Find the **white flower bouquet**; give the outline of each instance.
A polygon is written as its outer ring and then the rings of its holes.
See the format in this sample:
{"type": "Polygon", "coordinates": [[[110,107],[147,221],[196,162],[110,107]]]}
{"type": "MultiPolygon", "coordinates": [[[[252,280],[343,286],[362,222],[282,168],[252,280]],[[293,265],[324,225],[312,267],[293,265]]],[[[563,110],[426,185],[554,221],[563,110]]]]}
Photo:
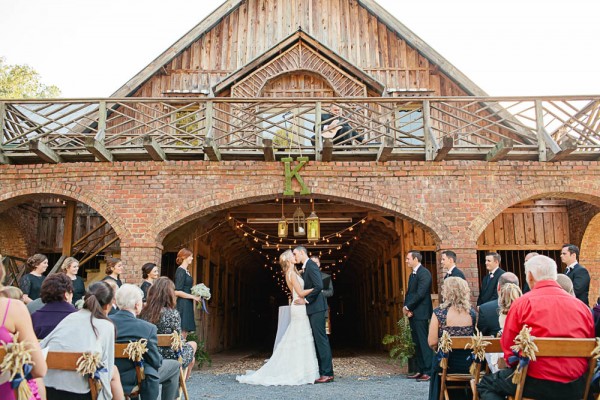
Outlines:
{"type": "Polygon", "coordinates": [[[191,288],[191,295],[197,296],[201,298],[201,300],[198,305],[198,308],[202,310],[208,314],[208,310],[206,306],[206,300],[210,300],[211,296],[210,290],[207,286],[202,283],[195,285],[191,288]]]}

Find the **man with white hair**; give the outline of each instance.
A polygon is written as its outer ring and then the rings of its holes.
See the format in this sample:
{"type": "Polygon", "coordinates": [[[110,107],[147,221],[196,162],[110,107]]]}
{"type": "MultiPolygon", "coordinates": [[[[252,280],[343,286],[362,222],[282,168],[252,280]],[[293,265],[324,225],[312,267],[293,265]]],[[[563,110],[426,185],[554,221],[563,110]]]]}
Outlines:
{"type": "MultiPolygon", "coordinates": [[[[513,355],[511,346],[524,325],[531,327],[531,335],[537,337],[593,338],[595,334],[592,316],[588,307],[579,300],[565,292],[557,283],[557,266],[555,261],[543,255],[533,257],[525,263],[526,278],[532,291],[514,301],[508,313],[501,341],[506,361],[513,355]]],[[[579,399],[583,397],[586,382],[584,376],[589,366],[585,358],[570,358],[538,357],[536,361],[531,361],[529,365],[526,384],[524,388],[523,397],[549,400],[579,399]]],[[[511,378],[515,364],[512,367],[484,377],[477,386],[481,400],[500,400],[515,393],[516,387],[511,378]]]]}
{"type": "MultiPolygon", "coordinates": [[[[144,320],[136,319],[143,306],[143,292],[139,287],[129,284],[124,284],[116,291],[116,301],[120,311],[110,316],[116,328],[117,335],[115,339],[115,343],[127,343],[141,339],[147,339],[147,352],[143,355],[145,377],[141,385],[139,394],[143,400],[154,400],[158,398],[159,390],[159,384],[162,384],[162,399],[173,399],[177,397],[179,371],[179,362],[175,360],[164,360],[158,351],[157,338],[157,326],[144,320]]],[[[135,367],[132,361],[125,359],[116,359],[115,364],[118,368],[125,393],[130,393],[137,384],[135,367]]]]}

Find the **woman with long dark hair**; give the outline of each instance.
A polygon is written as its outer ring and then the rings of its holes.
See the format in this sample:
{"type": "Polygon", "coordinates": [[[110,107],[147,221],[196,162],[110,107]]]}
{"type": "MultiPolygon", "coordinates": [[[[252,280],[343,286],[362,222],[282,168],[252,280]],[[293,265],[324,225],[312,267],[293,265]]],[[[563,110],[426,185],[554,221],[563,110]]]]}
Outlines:
{"type": "MultiPolygon", "coordinates": [[[[108,319],[107,314],[111,306],[115,294],[111,286],[102,281],[91,284],[85,294],[83,309],[67,316],[56,327],[41,343],[42,348],[47,348],[51,351],[83,352],[88,351],[100,353],[102,368],[99,372],[102,389],[98,394],[98,400],[122,399],[123,395],[118,372],[114,366],[114,355],[115,329],[113,323],[108,319]]],[[[74,371],[49,370],[45,379],[48,400],[90,399],[91,395],[88,380],[74,371]]]]}
{"type": "Polygon", "coordinates": [[[23,292],[23,302],[27,304],[34,300],[38,299],[40,297],[41,287],[45,277],[43,274],[46,270],[48,266],[48,258],[42,254],[35,254],[27,260],[26,265],[28,273],[26,274],[20,279],[19,286],[23,292]]]}
{"type": "Polygon", "coordinates": [[[182,336],[185,338],[188,332],[196,330],[194,315],[194,301],[198,302],[202,299],[198,296],[191,295],[191,289],[193,285],[193,280],[188,269],[193,261],[193,254],[189,249],[183,248],[177,254],[176,262],[179,266],[175,275],[175,294],[177,297],[176,308],[180,315],[181,321],[182,336]]]}
{"type": "MultiPolygon", "coordinates": [[[[175,308],[175,287],[172,281],[166,277],[159,277],[149,289],[146,304],[138,317],[158,326],[157,327],[157,334],[171,334],[175,332],[181,333],[181,322],[179,314],[175,308]]],[[[188,342],[184,344],[181,356],[183,367],[187,369],[187,376],[188,378],[191,374],[194,363],[194,357],[197,347],[196,342],[188,342]]],[[[178,359],[178,355],[169,347],[159,347],[159,351],[164,359],[178,359]]]]}

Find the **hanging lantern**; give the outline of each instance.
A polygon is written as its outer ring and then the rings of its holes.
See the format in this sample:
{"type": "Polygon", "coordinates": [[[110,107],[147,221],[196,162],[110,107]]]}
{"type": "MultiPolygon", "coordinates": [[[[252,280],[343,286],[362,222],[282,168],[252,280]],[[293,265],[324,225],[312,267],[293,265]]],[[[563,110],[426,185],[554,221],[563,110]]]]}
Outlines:
{"type": "Polygon", "coordinates": [[[293,215],[293,233],[295,237],[299,237],[307,235],[306,234],[306,226],[305,215],[299,205],[293,215]]]}
{"type": "Polygon", "coordinates": [[[314,210],[313,210],[308,218],[306,218],[307,232],[307,239],[310,241],[318,241],[320,234],[320,223],[319,218],[316,214],[314,210]]]}
{"type": "Polygon", "coordinates": [[[282,198],[282,214],[281,219],[278,223],[278,237],[282,238],[286,238],[288,235],[288,224],[286,219],[284,215],[284,203],[282,198]]]}

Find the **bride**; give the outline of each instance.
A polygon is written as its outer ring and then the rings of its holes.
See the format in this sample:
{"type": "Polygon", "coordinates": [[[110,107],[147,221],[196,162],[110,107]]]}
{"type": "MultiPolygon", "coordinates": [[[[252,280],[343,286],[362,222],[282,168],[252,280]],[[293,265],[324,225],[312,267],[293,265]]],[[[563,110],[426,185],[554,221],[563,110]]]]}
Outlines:
{"type": "MultiPolygon", "coordinates": [[[[243,383],[268,386],[279,385],[301,385],[314,382],[320,376],[313,337],[305,305],[296,305],[292,303],[290,309],[291,319],[288,327],[268,362],[257,371],[248,371],[245,375],[237,376],[236,380],[243,383]]],[[[287,284],[293,296],[293,300],[306,297],[313,289],[303,290],[304,282],[294,266],[295,258],[290,249],[280,255],[280,264],[285,276],[287,284]]]]}

